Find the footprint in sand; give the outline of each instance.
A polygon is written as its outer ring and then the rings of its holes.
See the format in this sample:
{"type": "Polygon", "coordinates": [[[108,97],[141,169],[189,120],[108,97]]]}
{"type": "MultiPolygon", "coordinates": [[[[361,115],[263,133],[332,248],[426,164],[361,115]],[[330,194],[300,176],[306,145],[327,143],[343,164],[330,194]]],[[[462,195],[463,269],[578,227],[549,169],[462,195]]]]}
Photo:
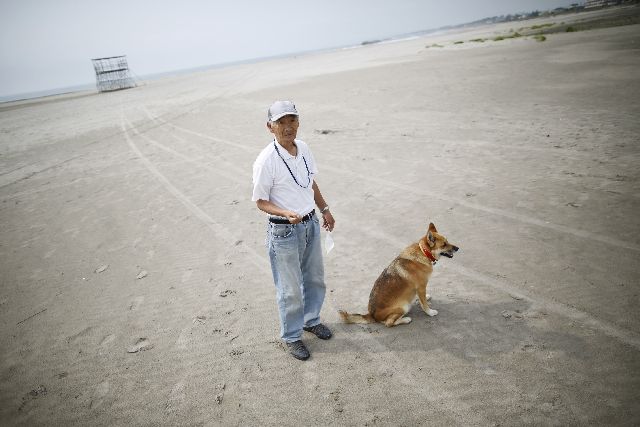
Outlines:
{"type": "Polygon", "coordinates": [[[89,336],[93,329],[95,329],[91,326],[88,326],[79,332],[71,336],[67,337],[67,342],[68,344],[72,344],[78,341],[84,340],[87,336],[89,336]]]}
{"type": "Polygon", "coordinates": [[[173,387],[169,395],[169,397],[165,407],[165,412],[177,412],[179,408],[184,401],[186,397],[185,392],[185,387],[184,383],[179,382],[173,387]]]}
{"type": "Polygon", "coordinates": [[[182,274],[181,283],[185,283],[191,278],[193,271],[191,270],[187,270],[182,274]]]}
{"type": "Polygon", "coordinates": [[[135,298],[130,305],[129,308],[130,311],[134,311],[138,309],[144,300],[144,298],[143,296],[139,296],[135,298]]]}
{"type": "Polygon", "coordinates": [[[43,385],[41,385],[27,393],[22,397],[22,401],[19,407],[18,406],[18,411],[22,411],[27,404],[32,400],[47,395],[47,388],[43,385]]]}
{"type": "Polygon", "coordinates": [[[45,259],[47,259],[51,257],[56,250],[56,248],[54,248],[50,250],[42,257],[45,259]]]}
{"type": "Polygon", "coordinates": [[[111,334],[109,334],[103,338],[99,345],[98,354],[103,354],[103,352],[107,350],[107,346],[115,339],[115,335],[111,334]]]}
{"type": "Polygon", "coordinates": [[[91,400],[89,404],[89,409],[94,409],[102,405],[104,401],[110,390],[110,385],[108,381],[104,381],[96,386],[91,400]]]}
{"type": "Polygon", "coordinates": [[[177,339],[174,347],[180,350],[186,350],[190,341],[189,334],[190,336],[191,327],[188,327],[183,329],[177,339]]]}
{"type": "Polygon", "coordinates": [[[222,404],[222,403],[224,399],[224,395],[226,387],[226,386],[226,383],[218,384],[215,387],[217,394],[215,400],[218,405],[222,404]]]}
{"type": "Polygon", "coordinates": [[[152,349],[154,347],[153,344],[151,344],[147,338],[139,338],[134,345],[133,345],[127,349],[128,354],[129,353],[136,353],[152,349]]]}

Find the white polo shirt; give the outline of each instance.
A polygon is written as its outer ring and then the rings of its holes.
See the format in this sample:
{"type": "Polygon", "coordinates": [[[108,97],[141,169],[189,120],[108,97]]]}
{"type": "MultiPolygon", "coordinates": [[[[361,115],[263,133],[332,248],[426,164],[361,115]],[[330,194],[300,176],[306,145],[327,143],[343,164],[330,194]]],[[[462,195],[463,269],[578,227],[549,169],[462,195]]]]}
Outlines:
{"type": "Polygon", "coordinates": [[[313,187],[314,177],[318,172],[315,160],[307,144],[296,138],[295,143],[297,147],[297,156],[293,156],[276,141],[273,141],[261,151],[253,165],[253,188],[252,201],[267,200],[284,209],[293,211],[302,216],[314,209],[315,205],[313,187]],[[299,184],[294,181],[292,174],[299,184]]]}

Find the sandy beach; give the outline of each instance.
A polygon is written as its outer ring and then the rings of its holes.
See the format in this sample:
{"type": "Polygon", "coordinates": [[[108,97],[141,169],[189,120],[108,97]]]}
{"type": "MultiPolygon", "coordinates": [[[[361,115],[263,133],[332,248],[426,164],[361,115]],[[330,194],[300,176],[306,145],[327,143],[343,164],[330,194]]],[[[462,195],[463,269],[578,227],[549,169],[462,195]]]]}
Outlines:
{"type": "Polygon", "coordinates": [[[640,425],[640,81],[640,24],[549,34],[542,43],[531,36],[492,41],[522,27],[552,23],[559,25],[611,12],[604,11],[452,31],[431,36],[215,69],[148,82],[134,89],[102,94],[86,93],[0,104],[0,424],[5,425],[320,425],[481,425],[640,425]],[[336,219],[335,249],[325,257],[327,292],[322,319],[335,333],[329,342],[303,336],[313,356],[305,363],[291,358],[280,341],[275,293],[265,246],[266,219],[251,200],[251,165],[271,137],[265,126],[267,107],[276,99],[294,99],[302,116],[299,137],[310,145],[320,168],[317,179],[336,219]],[[462,250],[454,258],[438,262],[428,287],[439,316],[427,317],[416,304],[411,310],[412,324],[387,329],[382,325],[343,325],[336,310],[365,312],[372,283],[402,249],[425,233],[430,221],[462,250]]]}

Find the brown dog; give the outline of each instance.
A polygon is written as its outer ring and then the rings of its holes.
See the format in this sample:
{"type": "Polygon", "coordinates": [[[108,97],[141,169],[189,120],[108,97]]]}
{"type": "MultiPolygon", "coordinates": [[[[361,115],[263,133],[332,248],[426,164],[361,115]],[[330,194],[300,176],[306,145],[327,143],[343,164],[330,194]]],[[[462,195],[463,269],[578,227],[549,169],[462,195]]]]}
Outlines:
{"type": "Polygon", "coordinates": [[[431,309],[428,304],[430,296],[426,294],[427,282],[433,270],[433,265],[442,255],[451,258],[459,248],[449,243],[445,237],[438,233],[433,223],[429,223],[428,233],[420,239],[417,243],[413,243],[402,251],[381,274],[376,281],[370,294],[368,310],[368,314],[350,314],[341,310],[339,313],[345,323],[364,323],[383,322],[387,327],[411,323],[411,317],[403,317],[409,310],[412,303],[417,295],[422,308],[428,316],[434,316],[438,314],[437,310],[431,309]]]}

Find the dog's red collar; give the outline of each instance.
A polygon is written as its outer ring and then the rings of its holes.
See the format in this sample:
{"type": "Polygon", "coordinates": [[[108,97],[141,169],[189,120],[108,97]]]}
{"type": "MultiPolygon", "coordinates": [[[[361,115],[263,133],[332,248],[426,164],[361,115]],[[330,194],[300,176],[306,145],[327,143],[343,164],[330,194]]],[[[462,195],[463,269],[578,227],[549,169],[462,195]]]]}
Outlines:
{"type": "Polygon", "coordinates": [[[419,246],[423,253],[431,262],[435,263],[436,261],[436,260],[432,253],[422,246],[421,242],[419,242],[419,246]]]}

